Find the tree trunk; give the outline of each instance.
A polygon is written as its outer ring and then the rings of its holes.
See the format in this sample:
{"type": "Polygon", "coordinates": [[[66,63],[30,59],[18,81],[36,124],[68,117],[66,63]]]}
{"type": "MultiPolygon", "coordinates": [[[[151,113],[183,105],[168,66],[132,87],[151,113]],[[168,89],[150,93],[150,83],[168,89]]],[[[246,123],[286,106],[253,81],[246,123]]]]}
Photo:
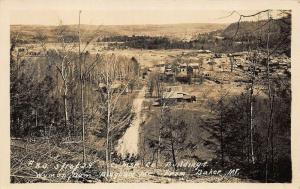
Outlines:
{"type": "MultiPolygon", "coordinates": [[[[269,178],[269,156],[270,150],[269,146],[271,142],[271,160],[271,168],[273,168],[273,147],[273,132],[273,110],[274,96],[272,96],[270,100],[270,110],[268,126],[267,137],[267,146],[265,162],[265,181],[268,182],[269,178]]],[[[272,169],[271,172],[273,171],[272,169]]]]}
{"type": "Polygon", "coordinates": [[[231,71],[232,72],[233,72],[233,68],[234,58],[232,57],[230,57],[231,71]]]}
{"type": "Polygon", "coordinates": [[[224,166],[224,148],[223,133],[223,103],[221,99],[221,108],[220,123],[220,141],[221,145],[220,143],[221,147],[221,164],[223,168],[224,166]]]}
{"type": "Polygon", "coordinates": [[[175,153],[174,144],[173,139],[171,142],[171,149],[173,162],[174,170],[177,171],[177,165],[175,153]]]}
{"type": "Polygon", "coordinates": [[[106,176],[109,177],[110,173],[110,157],[109,159],[110,153],[110,119],[111,109],[110,104],[111,106],[110,101],[110,90],[109,86],[108,73],[107,74],[106,82],[107,90],[107,126],[106,143],[106,176]]]}
{"type": "Polygon", "coordinates": [[[254,128],[253,123],[253,89],[254,85],[255,71],[256,68],[254,64],[254,69],[252,75],[253,73],[252,77],[250,89],[250,142],[251,154],[251,158],[252,164],[255,164],[254,150],[253,133],[254,128]]]}
{"type": "MultiPolygon", "coordinates": [[[[267,43],[267,70],[268,88],[269,106],[269,118],[268,122],[267,139],[267,146],[265,158],[265,182],[268,182],[269,178],[269,150],[270,140],[271,129],[273,126],[272,120],[273,118],[273,103],[274,97],[272,93],[270,75],[270,53],[269,48],[270,30],[270,23],[268,23],[267,43]]],[[[270,14],[268,11],[268,20],[270,20],[270,14]]]]}
{"type": "Polygon", "coordinates": [[[64,92],[64,115],[65,121],[64,125],[65,123],[65,128],[69,129],[68,130],[68,137],[71,137],[71,133],[70,133],[71,131],[69,127],[68,120],[68,113],[67,102],[68,104],[67,99],[67,94],[68,90],[67,85],[68,84],[64,83],[65,87],[64,92]]]}
{"type": "Polygon", "coordinates": [[[159,131],[158,142],[157,156],[156,163],[156,167],[158,167],[160,154],[161,140],[161,130],[163,126],[163,119],[164,113],[165,103],[164,103],[161,109],[160,125],[159,131]]]}
{"type": "Polygon", "coordinates": [[[252,164],[255,164],[254,151],[253,136],[253,96],[252,98],[253,92],[253,86],[251,87],[250,102],[250,137],[251,153],[251,158],[252,164]]]}
{"type": "Polygon", "coordinates": [[[78,33],[78,58],[80,69],[80,73],[81,97],[81,116],[82,132],[82,136],[83,154],[83,161],[85,164],[85,130],[84,113],[84,82],[82,69],[81,52],[80,46],[81,44],[80,27],[80,19],[81,9],[79,12],[78,33]]]}
{"type": "MultiPolygon", "coordinates": [[[[106,177],[110,176],[109,175],[109,163],[108,165],[109,157],[109,133],[107,128],[106,143],[106,177]]],[[[108,126],[107,127],[108,129],[108,126]]]]}
{"type": "Polygon", "coordinates": [[[159,128],[159,130],[158,145],[156,159],[156,169],[158,166],[159,162],[160,152],[161,138],[161,132],[159,128]]]}
{"type": "Polygon", "coordinates": [[[35,112],[36,110],[35,114],[36,112],[35,117],[35,125],[37,129],[38,125],[38,110],[36,108],[35,112]]]}
{"type": "Polygon", "coordinates": [[[81,114],[82,128],[82,137],[83,153],[83,161],[85,164],[85,129],[84,114],[84,97],[83,93],[84,87],[84,82],[82,78],[81,80],[81,112],[82,116],[81,114]]]}

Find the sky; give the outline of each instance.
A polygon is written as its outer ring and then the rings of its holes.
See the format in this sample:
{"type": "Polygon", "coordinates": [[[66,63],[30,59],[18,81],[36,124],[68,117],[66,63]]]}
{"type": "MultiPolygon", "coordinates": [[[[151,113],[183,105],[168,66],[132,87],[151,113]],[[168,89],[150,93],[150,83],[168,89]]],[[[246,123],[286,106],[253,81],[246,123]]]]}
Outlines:
{"type": "MultiPolygon", "coordinates": [[[[78,1],[74,0],[74,5],[70,4],[64,4],[60,6],[50,3],[48,7],[45,3],[40,5],[32,3],[33,7],[27,4],[21,5],[11,5],[15,8],[10,11],[10,24],[25,24],[29,25],[33,24],[42,25],[59,25],[61,20],[63,24],[78,24],[78,13],[80,8],[82,10],[81,17],[81,24],[106,25],[128,25],[151,24],[165,24],[188,23],[229,23],[236,22],[239,18],[238,14],[234,14],[228,17],[233,10],[245,15],[252,14],[265,9],[254,9],[250,7],[249,10],[228,9],[223,6],[207,7],[209,5],[214,5],[214,3],[203,3],[203,1],[188,0],[184,1],[172,0],[147,0],[149,1],[142,0],[138,1],[134,0],[130,1],[126,0],[121,1],[113,0],[92,1],[86,4],[78,4],[78,1]]],[[[262,14],[260,18],[266,18],[266,14],[262,14]]],[[[258,19],[258,17],[252,18],[252,20],[258,19]]]]}

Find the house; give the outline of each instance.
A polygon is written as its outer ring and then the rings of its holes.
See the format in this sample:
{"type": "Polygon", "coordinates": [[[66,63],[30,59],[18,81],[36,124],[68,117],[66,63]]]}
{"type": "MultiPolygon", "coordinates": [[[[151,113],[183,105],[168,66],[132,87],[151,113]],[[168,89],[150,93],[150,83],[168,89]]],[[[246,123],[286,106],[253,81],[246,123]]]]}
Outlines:
{"type": "Polygon", "coordinates": [[[191,69],[189,69],[191,73],[192,77],[195,77],[200,75],[200,68],[199,63],[191,63],[187,66],[191,69]]]}
{"type": "Polygon", "coordinates": [[[213,36],[213,38],[221,40],[225,39],[223,38],[225,37],[221,36],[215,35],[217,36],[213,36]]]}
{"type": "Polygon", "coordinates": [[[179,64],[178,69],[179,67],[179,73],[186,74],[187,76],[187,64],[185,63],[181,63],[183,64],[179,64]]]}
{"type": "Polygon", "coordinates": [[[234,53],[230,53],[229,52],[228,57],[245,57],[246,54],[242,52],[236,52],[234,53]]]}
{"type": "Polygon", "coordinates": [[[173,69],[172,70],[172,66],[173,65],[169,64],[165,66],[165,71],[164,69],[165,73],[164,71],[165,79],[170,80],[174,80],[175,73],[173,69]]]}
{"type": "Polygon", "coordinates": [[[212,73],[214,72],[210,71],[203,71],[202,74],[205,78],[209,78],[212,77],[212,73]]]}
{"type": "Polygon", "coordinates": [[[210,70],[213,71],[214,69],[214,65],[217,64],[214,60],[212,60],[206,63],[209,65],[210,65],[210,70]]]}
{"type": "Polygon", "coordinates": [[[196,101],[196,97],[188,94],[184,92],[172,91],[168,92],[164,92],[162,96],[162,98],[155,100],[153,104],[151,105],[155,106],[159,106],[163,104],[164,103],[171,104],[175,104],[179,102],[192,102],[196,101]]]}
{"type": "Polygon", "coordinates": [[[169,65],[166,65],[164,70],[166,75],[173,75],[174,73],[172,69],[172,65],[168,64],[169,65]]]}
{"type": "Polygon", "coordinates": [[[211,53],[211,51],[209,50],[201,50],[201,49],[197,51],[200,53],[211,53]]]}
{"type": "MultiPolygon", "coordinates": [[[[123,83],[119,81],[115,81],[115,82],[111,84],[108,88],[110,88],[110,89],[112,93],[116,93],[120,92],[120,93],[124,94],[128,93],[128,87],[123,84],[123,83]]],[[[98,86],[98,91],[105,94],[106,92],[107,94],[107,88],[106,84],[102,83],[99,83],[98,86]]]]}
{"type": "Polygon", "coordinates": [[[142,68],[141,70],[143,80],[144,79],[145,79],[151,71],[150,68],[142,68]]]}
{"type": "Polygon", "coordinates": [[[154,68],[158,73],[163,74],[164,74],[165,70],[165,64],[159,64],[155,65],[155,68],[154,68]]]}
{"type": "Polygon", "coordinates": [[[184,92],[180,92],[173,91],[169,92],[164,92],[163,95],[163,99],[167,100],[171,100],[171,101],[175,100],[177,102],[191,102],[196,101],[196,97],[194,96],[192,96],[184,92]]]}
{"type": "Polygon", "coordinates": [[[261,71],[262,72],[267,72],[267,67],[265,66],[261,66],[259,67],[261,71]]]}
{"type": "Polygon", "coordinates": [[[190,82],[191,80],[191,78],[196,78],[200,77],[200,68],[199,63],[192,63],[186,64],[188,63],[181,63],[183,64],[179,64],[177,68],[176,79],[177,81],[184,82],[190,82]]]}
{"type": "Polygon", "coordinates": [[[222,58],[222,55],[219,53],[215,53],[213,56],[213,58],[222,58]]]}
{"type": "Polygon", "coordinates": [[[177,66],[176,80],[180,82],[189,82],[190,80],[190,78],[188,74],[188,67],[186,63],[181,63],[183,64],[179,64],[178,68],[177,66]]]}
{"type": "Polygon", "coordinates": [[[40,56],[41,54],[41,52],[37,51],[31,51],[27,54],[29,54],[29,56],[40,56]]]}

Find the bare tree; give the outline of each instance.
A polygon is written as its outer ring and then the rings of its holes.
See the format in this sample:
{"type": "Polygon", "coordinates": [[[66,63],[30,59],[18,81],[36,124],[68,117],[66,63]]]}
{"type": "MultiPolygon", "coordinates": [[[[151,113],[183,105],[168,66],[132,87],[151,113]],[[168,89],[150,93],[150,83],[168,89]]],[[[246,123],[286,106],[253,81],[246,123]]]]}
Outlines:
{"type": "Polygon", "coordinates": [[[69,118],[68,111],[69,113],[68,102],[68,98],[69,88],[70,82],[74,79],[72,76],[72,71],[71,67],[73,66],[74,60],[74,55],[72,51],[73,48],[74,50],[74,44],[69,44],[65,42],[65,28],[64,26],[60,26],[57,30],[57,34],[58,40],[60,44],[60,48],[51,51],[47,51],[47,48],[43,42],[41,44],[46,54],[47,60],[51,62],[54,64],[63,82],[63,93],[64,115],[64,122],[65,128],[68,128],[68,136],[71,137],[71,129],[69,123],[69,118]]]}
{"type": "Polygon", "coordinates": [[[78,59],[79,69],[80,75],[79,73],[80,89],[81,113],[82,140],[83,154],[83,162],[85,162],[86,153],[85,144],[85,133],[86,129],[85,116],[85,101],[86,101],[84,93],[85,89],[85,83],[87,78],[86,78],[95,67],[100,61],[101,58],[98,53],[96,54],[95,59],[90,61],[91,62],[87,62],[87,60],[90,54],[89,53],[86,49],[91,43],[94,40],[98,37],[97,33],[99,29],[99,27],[93,34],[90,38],[86,40],[84,47],[81,50],[82,39],[80,27],[81,22],[80,17],[80,16],[82,12],[80,9],[78,16],[78,59]]]}
{"type": "Polygon", "coordinates": [[[101,62],[101,63],[97,72],[99,73],[98,78],[100,99],[101,101],[100,103],[102,115],[102,121],[105,125],[106,143],[106,176],[109,177],[111,170],[111,160],[112,148],[114,143],[114,139],[116,135],[116,131],[123,128],[130,123],[133,115],[130,110],[132,105],[125,94],[127,92],[128,86],[131,81],[130,77],[126,77],[133,73],[131,73],[131,69],[126,73],[122,68],[121,64],[126,64],[126,61],[131,61],[123,57],[119,57],[113,54],[109,55],[106,55],[101,62]],[[125,77],[120,77],[123,73],[125,77]]]}

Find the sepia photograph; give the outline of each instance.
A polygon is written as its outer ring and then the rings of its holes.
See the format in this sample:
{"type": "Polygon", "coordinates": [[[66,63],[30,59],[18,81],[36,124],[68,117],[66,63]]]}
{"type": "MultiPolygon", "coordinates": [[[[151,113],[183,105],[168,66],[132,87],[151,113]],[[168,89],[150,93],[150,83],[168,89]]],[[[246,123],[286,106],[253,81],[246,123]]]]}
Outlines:
{"type": "Polygon", "coordinates": [[[9,12],[9,114],[9,174],[10,184],[43,183],[249,183],[291,183],[294,176],[291,145],[292,71],[292,32],[294,11],[290,9],[259,8],[255,9],[228,7],[224,9],[186,9],[184,1],[176,3],[176,8],[160,7],[146,9],[146,0],[131,8],[118,6],[107,2],[107,8],[94,8],[30,10],[16,9],[9,12]]]}

